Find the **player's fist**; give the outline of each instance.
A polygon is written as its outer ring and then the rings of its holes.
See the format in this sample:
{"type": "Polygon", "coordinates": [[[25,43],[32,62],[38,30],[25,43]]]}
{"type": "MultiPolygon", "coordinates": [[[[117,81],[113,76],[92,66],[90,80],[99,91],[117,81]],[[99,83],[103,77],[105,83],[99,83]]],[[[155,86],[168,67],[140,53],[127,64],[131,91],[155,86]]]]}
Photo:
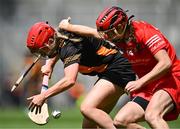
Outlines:
{"type": "Polygon", "coordinates": [[[59,24],[59,28],[66,30],[68,30],[68,26],[69,28],[71,18],[69,16],[67,19],[63,19],[59,24]]]}

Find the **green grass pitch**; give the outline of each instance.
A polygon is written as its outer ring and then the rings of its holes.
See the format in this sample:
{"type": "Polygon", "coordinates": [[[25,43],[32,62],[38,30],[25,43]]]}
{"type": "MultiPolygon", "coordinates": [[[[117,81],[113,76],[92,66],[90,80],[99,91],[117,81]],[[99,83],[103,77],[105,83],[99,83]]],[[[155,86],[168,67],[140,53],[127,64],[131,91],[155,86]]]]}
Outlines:
{"type": "MultiPolygon", "coordinates": [[[[54,119],[51,115],[49,121],[46,125],[40,126],[35,124],[29,119],[25,110],[23,109],[0,109],[0,129],[39,129],[79,129],[81,128],[81,124],[82,118],[81,114],[78,108],[67,108],[63,110],[61,110],[62,112],[62,116],[58,119],[54,119]]],[[[171,129],[180,129],[180,117],[178,120],[170,122],[169,123],[171,129]]],[[[150,127],[144,122],[140,124],[144,125],[147,129],[148,128],[150,127]]],[[[113,117],[114,113],[112,113],[112,115],[113,117]]]]}

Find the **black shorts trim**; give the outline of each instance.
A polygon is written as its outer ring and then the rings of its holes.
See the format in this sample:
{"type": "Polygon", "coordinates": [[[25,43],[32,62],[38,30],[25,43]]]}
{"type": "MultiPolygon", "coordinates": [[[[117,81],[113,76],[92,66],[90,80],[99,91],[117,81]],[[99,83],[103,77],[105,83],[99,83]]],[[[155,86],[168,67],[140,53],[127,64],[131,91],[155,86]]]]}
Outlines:
{"type": "Polygon", "coordinates": [[[131,101],[136,103],[144,109],[144,112],[146,110],[147,106],[149,103],[149,101],[141,97],[137,96],[133,98],[132,97],[131,101]]]}

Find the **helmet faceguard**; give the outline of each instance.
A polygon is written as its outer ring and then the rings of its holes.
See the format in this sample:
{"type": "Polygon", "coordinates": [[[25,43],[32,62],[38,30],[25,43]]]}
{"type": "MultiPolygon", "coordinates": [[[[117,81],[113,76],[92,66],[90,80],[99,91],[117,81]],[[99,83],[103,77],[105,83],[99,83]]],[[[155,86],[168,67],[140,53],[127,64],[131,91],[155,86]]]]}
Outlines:
{"type": "Polygon", "coordinates": [[[54,57],[57,53],[57,47],[59,46],[58,42],[55,41],[55,37],[56,35],[55,30],[47,23],[43,22],[39,22],[37,23],[36,23],[30,28],[27,39],[27,44],[26,44],[29,49],[33,54],[40,55],[44,57],[48,57],[50,58],[54,57]]]}
{"type": "Polygon", "coordinates": [[[97,31],[99,32],[100,36],[108,40],[112,41],[118,39],[122,39],[126,30],[128,23],[128,18],[125,11],[122,9],[118,7],[114,6],[113,7],[105,9],[103,12],[102,11],[96,21],[97,31]]]}

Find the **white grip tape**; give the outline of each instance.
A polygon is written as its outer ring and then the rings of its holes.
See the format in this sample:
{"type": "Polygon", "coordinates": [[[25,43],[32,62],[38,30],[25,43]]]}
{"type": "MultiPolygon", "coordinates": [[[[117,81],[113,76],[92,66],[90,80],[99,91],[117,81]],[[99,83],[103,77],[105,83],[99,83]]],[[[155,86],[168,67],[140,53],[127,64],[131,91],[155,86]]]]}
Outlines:
{"type": "MultiPolygon", "coordinates": [[[[48,75],[44,75],[43,78],[41,92],[42,92],[48,89],[49,77],[48,75]]],[[[46,63],[47,65],[47,61],[46,59],[46,63]]]]}
{"type": "Polygon", "coordinates": [[[47,85],[48,86],[49,77],[46,75],[44,75],[42,83],[42,85],[47,85]]]}

